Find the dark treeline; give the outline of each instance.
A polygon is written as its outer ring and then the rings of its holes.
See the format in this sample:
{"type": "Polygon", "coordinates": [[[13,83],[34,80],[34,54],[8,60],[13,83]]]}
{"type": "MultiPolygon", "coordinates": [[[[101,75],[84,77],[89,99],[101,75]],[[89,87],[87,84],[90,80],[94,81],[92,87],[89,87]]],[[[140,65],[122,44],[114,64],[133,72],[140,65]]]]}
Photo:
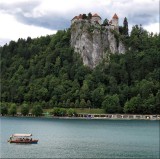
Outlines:
{"type": "Polygon", "coordinates": [[[14,40],[0,48],[1,62],[1,111],[6,110],[6,107],[11,109],[16,106],[23,107],[24,105],[28,105],[30,109],[37,105],[43,108],[52,108],[56,107],[63,108],[101,108],[105,109],[107,113],[130,113],[153,114],[160,114],[160,105],[159,76],[160,70],[159,66],[160,58],[160,44],[159,35],[155,34],[149,33],[140,26],[135,25],[132,29],[131,34],[123,39],[126,45],[130,49],[124,54],[107,54],[105,59],[93,70],[83,65],[82,60],[79,55],[70,48],[70,29],[63,31],[59,31],[54,35],[32,39],[29,37],[25,40],[20,38],[16,43],[14,40]]]}

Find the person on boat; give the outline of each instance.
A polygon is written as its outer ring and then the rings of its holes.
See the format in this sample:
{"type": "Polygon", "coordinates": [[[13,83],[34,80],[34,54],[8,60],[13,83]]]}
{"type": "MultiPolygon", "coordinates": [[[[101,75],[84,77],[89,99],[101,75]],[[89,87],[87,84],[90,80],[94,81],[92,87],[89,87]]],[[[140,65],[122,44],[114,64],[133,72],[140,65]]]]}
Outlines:
{"type": "Polygon", "coordinates": [[[12,138],[12,136],[10,136],[10,141],[12,138]]]}

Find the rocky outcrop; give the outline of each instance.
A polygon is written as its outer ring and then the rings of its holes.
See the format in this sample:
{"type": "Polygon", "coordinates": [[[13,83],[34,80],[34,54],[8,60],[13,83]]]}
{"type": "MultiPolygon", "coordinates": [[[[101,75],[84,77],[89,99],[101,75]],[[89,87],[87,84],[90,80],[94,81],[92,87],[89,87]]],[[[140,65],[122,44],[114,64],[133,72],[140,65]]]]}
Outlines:
{"type": "Polygon", "coordinates": [[[83,60],[84,65],[86,65],[90,67],[90,68],[94,68],[102,60],[105,55],[106,54],[110,52],[111,53],[123,53],[125,52],[125,48],[122,42],[117,39],[116,39],[114,34],[111,30],[106,28],[107,27],[102,26],[97,23],[93,24],[86,20],[82,20],[77,22],[76,22],[71,25],[71,45],[74,49],[76,53],[77,51],[81,56],[83,60]]]}

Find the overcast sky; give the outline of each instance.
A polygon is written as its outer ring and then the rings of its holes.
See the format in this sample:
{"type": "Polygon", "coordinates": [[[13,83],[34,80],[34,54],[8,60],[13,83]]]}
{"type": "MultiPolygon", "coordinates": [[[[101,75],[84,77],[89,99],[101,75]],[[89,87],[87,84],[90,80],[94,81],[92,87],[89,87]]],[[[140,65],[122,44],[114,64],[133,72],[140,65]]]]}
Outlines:
{"type": "Polygon", "coordinates": [[[2,46],[7,43],[11,40],[18,40],[18,38],[24,38],[31,37],[33,38],[56,33],[56,31],[70,27],[70,21],[75,15],[79,15],[80,13],[84,13],[88,14],[90,11],[92,14],[97,13],[101,16],[103,20],[106,18],[111,19],[115,12],[119,17],[119,21],[120,25],[122,25],[124,17],[127,17],[129,25],[129,30],[134,25],[138,24],[138,25],[142,24],[142,26],[150,32],[159,33],[159,0],[7,0],[0,0],[0,45],[2,46]]]}

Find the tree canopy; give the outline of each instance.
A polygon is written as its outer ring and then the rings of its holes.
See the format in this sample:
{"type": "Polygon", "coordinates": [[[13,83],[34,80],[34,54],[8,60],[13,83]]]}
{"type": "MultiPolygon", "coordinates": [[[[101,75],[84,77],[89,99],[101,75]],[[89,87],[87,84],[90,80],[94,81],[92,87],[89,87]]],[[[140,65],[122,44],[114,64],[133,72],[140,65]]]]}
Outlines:
{"type": "MultiPolygon", "coordinates": [[[[18,39],[18,42],[10,41],[10,43],[0,47],[0,53],[1,57],[0,61],[1,65],[1,104],[2,102],[1,111],[5,114],[9,113],[9,114],[14,115],[17,110],[15,109],[17,105],[22,108],[24,115],[28,109],[22,104],[25,103],[30,106],[31,109],[40,111],[42,113],[41,108],[67,108],[76,107],[105,108],[106,112],[112,112],[116,113],[120,112],[131,113],[141,113],[156,114],[160,113],[159,94],[159,76],[160,70],[159,66],[160,56],[160,43],[158,34],[149,33],[140,26],[137,25],[132,27],[131,34],[127,37],[126,44],[129,49],[125,54],[108,54],[109,60],[104,58],[104,59],[96,68],[92,70],[86,66],[84,66],[80,55],[74,52],[70,45],[70,29],[56,32],[56,34],[32,39],[29,37],[26,39],[18,39]],[[9,108],[8,103],[16,103],[9,108]],[[138,101],[142,101],[139,104],[138,101]]],[[[127,23],[125,23],[126,29],[127,27],[127,23]]]]}

